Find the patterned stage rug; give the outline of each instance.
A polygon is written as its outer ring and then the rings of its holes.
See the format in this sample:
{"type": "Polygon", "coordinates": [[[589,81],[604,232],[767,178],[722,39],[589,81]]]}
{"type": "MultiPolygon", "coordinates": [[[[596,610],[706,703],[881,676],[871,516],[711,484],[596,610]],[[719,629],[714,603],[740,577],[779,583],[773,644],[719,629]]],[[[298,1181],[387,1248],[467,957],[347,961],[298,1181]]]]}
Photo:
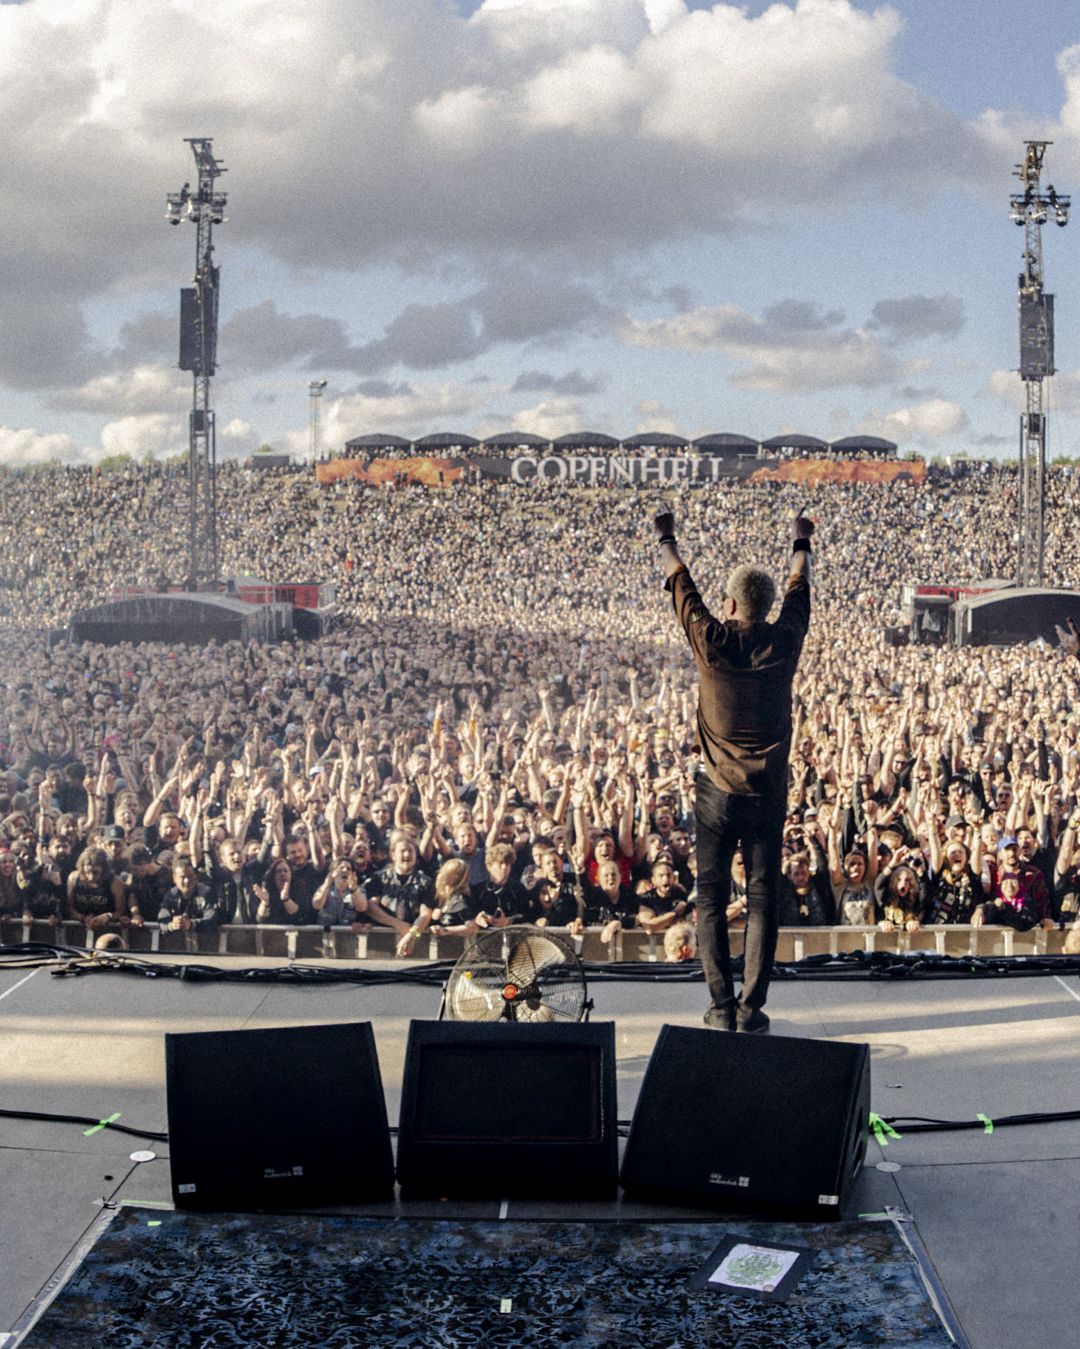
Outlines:
{"type": "Polygon", "coordinates": [[[891,1219],[812,1224],[758,1222],[474,1221],[295,1215],[211,1215],[128,1206],[113,1214],[49,1305],[18,1342],[39,1349],[226,1349],[352,1348],[502,1346],[647,1346],[651,1349],[814,1349],[909,1345],[946,1349],[954,1344],[920,1275],[917,1237],[891,1219]],[[783,1302],[696,1287],[731,1240],[802,1248],[801,1273],[783,1302]]]}

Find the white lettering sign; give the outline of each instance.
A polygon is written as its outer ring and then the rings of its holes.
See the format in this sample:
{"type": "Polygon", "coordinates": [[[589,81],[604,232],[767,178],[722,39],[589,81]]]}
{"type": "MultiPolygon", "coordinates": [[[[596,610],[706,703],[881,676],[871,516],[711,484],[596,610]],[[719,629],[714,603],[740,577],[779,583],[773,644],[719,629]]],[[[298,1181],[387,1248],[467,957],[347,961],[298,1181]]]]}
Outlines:
{"type": "Polygon", "coordinates": [[[535,457],[524,454],[513,459],[510,465],[510,477],[513,482],[523,486],[535,483],[570,483],[589,486],[622,485],[696,485],[712,482],[731,473],[731,462],[709,456],[626,456],[580,455],[535,457]]]}

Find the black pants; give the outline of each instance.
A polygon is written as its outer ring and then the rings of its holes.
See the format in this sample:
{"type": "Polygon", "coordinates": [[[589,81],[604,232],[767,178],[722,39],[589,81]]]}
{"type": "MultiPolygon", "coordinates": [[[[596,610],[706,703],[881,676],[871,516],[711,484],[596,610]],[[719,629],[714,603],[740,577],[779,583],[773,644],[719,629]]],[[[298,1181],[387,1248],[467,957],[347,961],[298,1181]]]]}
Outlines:
{"type": "Polygon", "coordinates": [[[747,915],[741,1007],[747,1010],[762,1008],[766,1000],[776,946],[778,926],[778,894],[785,801],[782,791],[770,797],[742,796],[721,792],[703,772],[697,778],[696,809],[697,832],[698,950],[714,1007],[733,1012],[736,1004],[731,966],[726,910],[730,901],[732,857],[741,845],[747,876],[747,915]]]}

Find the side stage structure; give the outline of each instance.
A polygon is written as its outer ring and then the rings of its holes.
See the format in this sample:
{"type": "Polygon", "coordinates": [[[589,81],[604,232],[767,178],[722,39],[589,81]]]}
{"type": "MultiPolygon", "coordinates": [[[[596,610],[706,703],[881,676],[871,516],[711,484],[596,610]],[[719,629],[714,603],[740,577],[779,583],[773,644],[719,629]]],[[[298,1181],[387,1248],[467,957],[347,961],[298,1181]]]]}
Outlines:
{"type": "Polygon", "coordinates": [[[1024,230],[1023,268],[1018,277],[1019,374],[1024,387],[1025,408],[1020,417],[1017,508],[1017,548],[1015,581],[993,580],[963,584],[917,584],[904,587],[903,610],[910,641],[933,644],[949,641],[957,645],[1013,645],[1042,639],[1052,644],[1056,641],[1056,627],[1072,619],[1080,627],[1080,593],[1048,585],[1045,573],[1045,510],[1049,407],[1048,380],[1055,374],[1054,335],[1054,296],[1044,288],[1042,227],[1052,219],[1059,228],[1068,224],[1071,199],[1049,183],[1043,190],[1042,176],[1048,141],[1027,140],[1023,160],[1013,169],[1022,189],[1010,195],[1010,219],[1024,230]]]}

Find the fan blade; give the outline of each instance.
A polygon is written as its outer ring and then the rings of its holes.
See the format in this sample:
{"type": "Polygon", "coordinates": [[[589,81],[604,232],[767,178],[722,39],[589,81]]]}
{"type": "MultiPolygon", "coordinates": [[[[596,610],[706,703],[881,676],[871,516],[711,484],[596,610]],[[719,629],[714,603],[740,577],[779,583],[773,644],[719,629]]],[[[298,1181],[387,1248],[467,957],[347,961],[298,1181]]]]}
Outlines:
{"type": "Polygon", "coordinates": [[[580,1021],[587,996],[581,963],[570,942],[560,934],[525,925],[515,925],[507,928],[483,931],[466,950],[445,983],[444,1014],[451,1020],[474,1021],[549,1022],[555,1020],[580,1021]]]}
{"type": "Polygon", "coordinates": [[[451,1019],[462,1021],[495,1021],[503,1015],[503,1000],[499,992],[470,977],[467,970],[460,977],[452,978],[447,994],[447,1008],[451,1019]]]}
{"type": "Polygon", "coordinates": [[[507,964],[507,975],[509,980],[523,987],[531,986],[543,970],[555,965],[564,964],[567,958],[564,950],[552,940],[538,934],[531,933],[520,938],[512,947],[507,964]]]}

